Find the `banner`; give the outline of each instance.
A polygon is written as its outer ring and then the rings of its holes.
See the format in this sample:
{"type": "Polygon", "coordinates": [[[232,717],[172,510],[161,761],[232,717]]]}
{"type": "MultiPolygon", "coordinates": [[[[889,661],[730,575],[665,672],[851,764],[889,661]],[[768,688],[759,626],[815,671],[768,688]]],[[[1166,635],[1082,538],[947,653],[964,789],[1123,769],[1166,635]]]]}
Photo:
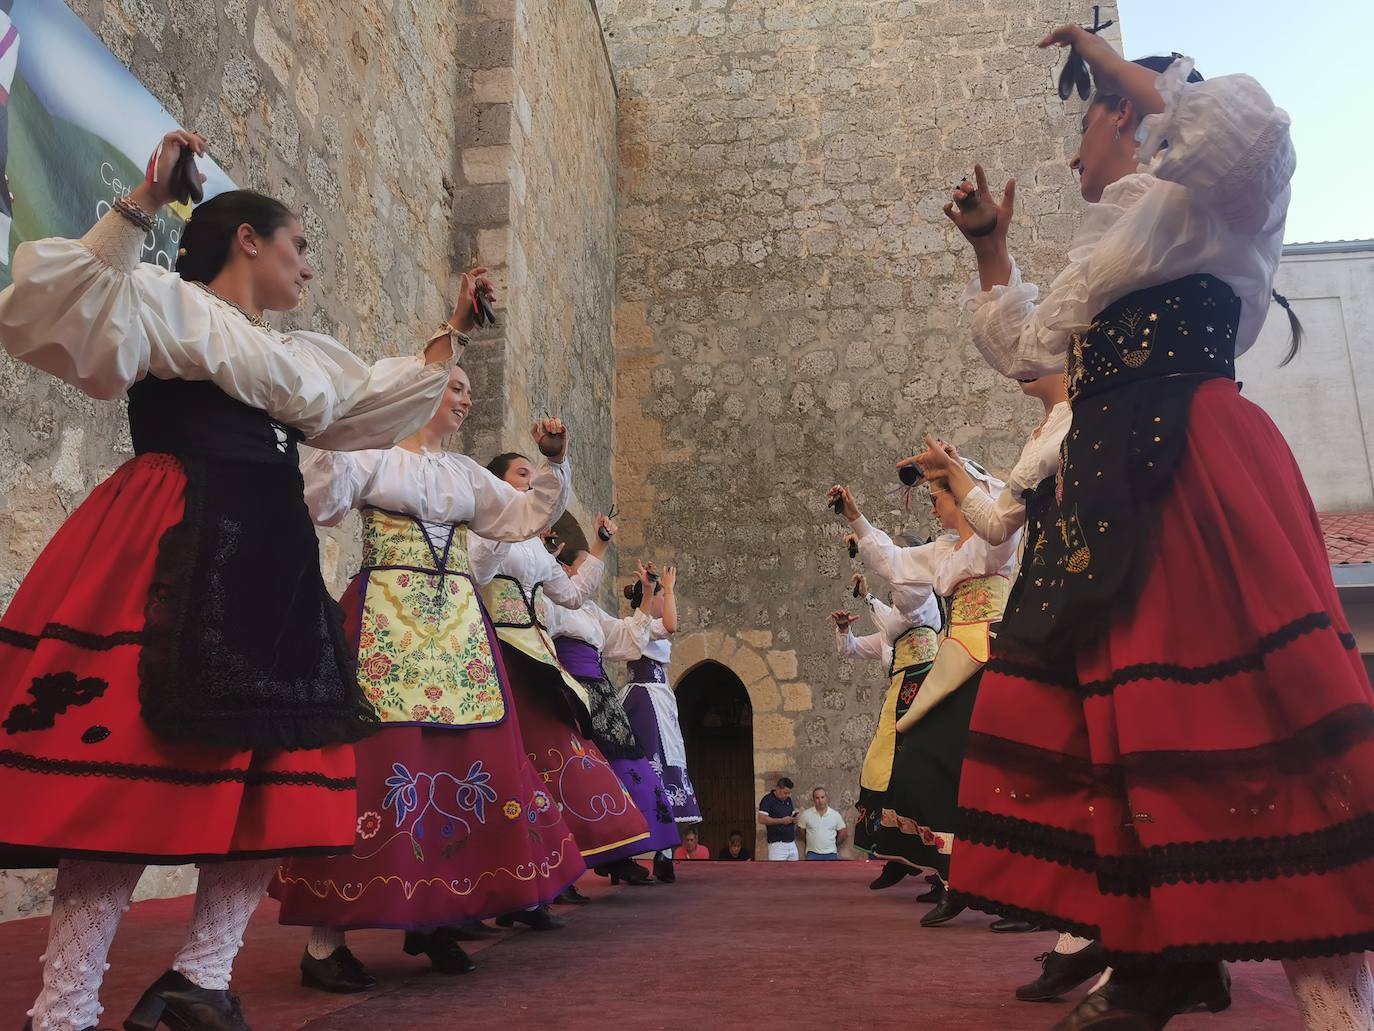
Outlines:
{"type": "MultiPolygon", "coordinates": [[[[147,160],[163,135],[177,127],[176,121],[61,0],[0,0],[0,289],[11,283],[10,258],[18,242],[52,236],[77,238],[110,209],[112,202],[142,183],[147,160]]],[[[169,269],[174,265],[178,238],[189,206],[166,207],[145,244],[143,259],[169,269]]],[[[197,162],[206,179],[205,197],[236,187],[214,161],[203,157],[197,162]]]]}

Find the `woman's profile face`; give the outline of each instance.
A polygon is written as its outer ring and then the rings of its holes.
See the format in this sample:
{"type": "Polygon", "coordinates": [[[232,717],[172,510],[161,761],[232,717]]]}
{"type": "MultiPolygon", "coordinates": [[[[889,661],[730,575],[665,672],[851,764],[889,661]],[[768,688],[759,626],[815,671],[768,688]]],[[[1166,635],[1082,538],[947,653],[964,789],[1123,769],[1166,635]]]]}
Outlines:
{"type": "Polygon", "coordinates": [[[306,285],[315,275],[308,259],[308,244],[299,220],[294,217],[268,235],[257,240],[256,255],[247,258],[251,263],[254,293],[262,309],[272,311],[289,311],[299,306],[304,296],[306,285]]]}
{"type": "Polygon", "coordinates": [[[456,367],[450,371],[448,384],[438,409],[430,421],[429,427],[442,436],[455,432],[462,424],[471,408],[472,400],[470,381],[465,371],[460,367],[456,367]]]}
{"type": "Polygon", "coordinates": [[[503,476],[504,481],[522,492],[530,490],[534,471],[531,463],[522,457],[516,457],[507,467],[503,476]]]}

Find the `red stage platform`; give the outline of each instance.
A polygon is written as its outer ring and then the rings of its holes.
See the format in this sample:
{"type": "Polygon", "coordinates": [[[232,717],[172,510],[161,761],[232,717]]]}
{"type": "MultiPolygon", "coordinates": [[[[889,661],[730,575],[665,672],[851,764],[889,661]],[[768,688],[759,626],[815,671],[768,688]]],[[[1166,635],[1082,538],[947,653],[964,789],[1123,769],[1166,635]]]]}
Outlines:
{"type": "MultiPolygon", "coordinates": [[[[916,922],[925,908],[911,900],[925,888],[918,878],[880,893],[865,889],[879,867],[863,863],[700,863],[679,863],[677,884],[615,889],[591,874],[580,885],[595,901],[582,909],[558,908],[570,926],[548,934],[518,930],[469,948],[480,968],[470,976],[441,977],[401,952],[399,931],[350,934],[353,948],[382,984],[363,996],[329,996],[299,987],[298,964],[305,932],[276,925],[276,903],[266,900],[246,935],[234,982],[254,1031],[418,1031],[422,1029],[685,1029],[747,1028],[751,1031],[957,1027],[964,1031],[1043,1031],[1070,1005],[1016,1003],[1012,989],[1036,975],[1035,955],[1053,946],[1053,934],[1002,936],[987,932],[988,917],[969,913],[943,928],[924,930],[916,922]]],[[[118,1026],[138,995],[168,964],[184,934],[190,899],[140,902],[126,915],[106,979],[104,1024],[118,1026]]],[[[1170,1031],[1289,1031],[1300,1024],[1279,964],[1232,966],[1234,1005],[1226,1014],[1186,1016],[1170,1023],[1170,1031]]],[[[0,925],[0,1026],[19,1028],[36,992],[48,921],[35,919],[0,925]]]]}

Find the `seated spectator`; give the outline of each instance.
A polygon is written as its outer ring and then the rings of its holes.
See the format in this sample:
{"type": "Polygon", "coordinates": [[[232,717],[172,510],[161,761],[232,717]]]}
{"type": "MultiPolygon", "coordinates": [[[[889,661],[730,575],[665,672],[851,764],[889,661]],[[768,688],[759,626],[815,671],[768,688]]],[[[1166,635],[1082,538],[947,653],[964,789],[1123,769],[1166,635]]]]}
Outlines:
{"type": "Polygon", "coordinates": [[[676,850],[673,857],[675,861],[680,860],[711,860],[709,847],[700,842],[696,830],[686,830],[683,835],[682,843],[676,850]]]}
{"type": "Polygon", "coordinates": [[[732,861],[739,862],[752,860],[752,856],[749,850],[744,847],[744,837],[741,831],[731,831],[728,837],[728,844],[718,852],[717,861],[732,861]]]}

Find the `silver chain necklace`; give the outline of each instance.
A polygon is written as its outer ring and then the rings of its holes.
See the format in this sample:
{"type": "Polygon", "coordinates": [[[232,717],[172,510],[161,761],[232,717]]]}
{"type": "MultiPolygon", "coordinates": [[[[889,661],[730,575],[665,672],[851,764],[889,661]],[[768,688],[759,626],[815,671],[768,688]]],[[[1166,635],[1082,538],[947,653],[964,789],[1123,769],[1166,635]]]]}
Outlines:
{"type": "Polygon", "coordinates": [[[215,298],[237,311],[254,326],[262,329],[271,330],[272,326],[262,317],[253,315],[241,306],[217,293],[204,283],[196,281],[195,285],[211,296],[215,298]]]}

